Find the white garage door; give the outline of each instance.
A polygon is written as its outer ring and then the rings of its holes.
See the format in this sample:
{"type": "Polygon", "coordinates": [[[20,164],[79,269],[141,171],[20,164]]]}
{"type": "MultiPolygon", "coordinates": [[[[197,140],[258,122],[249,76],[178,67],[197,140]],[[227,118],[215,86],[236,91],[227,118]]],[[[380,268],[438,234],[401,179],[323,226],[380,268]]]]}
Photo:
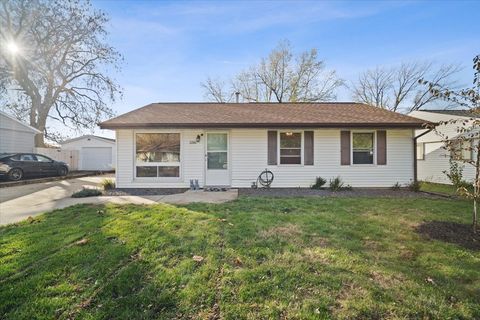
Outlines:
{"type": "Polygon", "coordinates": [[[112,147],[83,147],[81,151],[82,165],[82,170],[112,170],[112,147]]]}

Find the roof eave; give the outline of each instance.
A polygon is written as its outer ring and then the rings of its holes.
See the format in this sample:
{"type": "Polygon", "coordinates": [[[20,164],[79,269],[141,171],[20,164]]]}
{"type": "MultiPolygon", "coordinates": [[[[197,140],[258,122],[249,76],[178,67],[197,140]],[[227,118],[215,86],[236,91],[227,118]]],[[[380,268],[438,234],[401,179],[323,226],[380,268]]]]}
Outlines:
{"type": "Polygon", "coordinates": [[[168,124],[162,123],[116,123],[118,124],[100,123],[99,125],[101,129],[109,129],[113,130],[120,129],[134,129],[157,128],[166,128],[170,129],[175,128],[188,129],[215,128],[399,128],[424,129],[426,124],[434,124],[427,121],[424,123],[172,123],[168,124]]]}

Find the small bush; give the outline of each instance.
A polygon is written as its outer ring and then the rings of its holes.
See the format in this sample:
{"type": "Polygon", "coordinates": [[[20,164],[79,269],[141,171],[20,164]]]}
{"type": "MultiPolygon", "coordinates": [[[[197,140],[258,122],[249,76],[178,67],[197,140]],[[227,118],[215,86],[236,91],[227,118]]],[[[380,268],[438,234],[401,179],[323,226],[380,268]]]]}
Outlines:
{"type": "Polygon", "coordinates": [[[401,184],[398,182],[397,182],[390,188],[393,190],[400,190],[401,188],[401,184]]]}
{"type": "Polygon", "coordinates": [[[326,184],[327,180],[321,177],[316,177],[315,185],[314,183],[311,187],[311,189],[323,189],[323,186],[326,184]]]}
{"type": "Polygon", "coordinates": [[[450,166],[449,171],[443,171],[443,172],[448,178],[456,188],[460,188],[464,186],[463,174],[464,166],[459,164],[458,162],[451,158],[449,160],[449,164],[450,166]]]}
{"type": "Polygon", "coordinates": [[[329,183],[329,187],[331,191],[340,191],[344,189],[344,183],[340,177],[340,176],[335,177],[337,178],[331,179],[330,179],[329,183]]]}
{"type": "Polygon", "coordinates": [[[415,192],[419,192],[421,188],[421,186],[420,182],[416,181],[411,181],[408,185],[409,190],[415,192]]]}
{"type": "Polygon", "coordinates": [[[101,191],[97,189],[83,188],[83,189],[72,194],[72,198],[80,198],[87,197],[98,196],[102,194],[102,192],[101,191]]]}
{"type": "Polygon", "coordinates": [[[115,188],[115,181],[112,179],[106,178],[101,181],[101,186],[102,186],[104,190],[111,190],[115,188]]]}
{"type": "Polygon", "coordinates": [[[466,197],[467,193],[473,193],[474,189],[473,184],[468,182],[469,181],[461,180],[456,187],[456,192],[458,195],[466,197]]]}

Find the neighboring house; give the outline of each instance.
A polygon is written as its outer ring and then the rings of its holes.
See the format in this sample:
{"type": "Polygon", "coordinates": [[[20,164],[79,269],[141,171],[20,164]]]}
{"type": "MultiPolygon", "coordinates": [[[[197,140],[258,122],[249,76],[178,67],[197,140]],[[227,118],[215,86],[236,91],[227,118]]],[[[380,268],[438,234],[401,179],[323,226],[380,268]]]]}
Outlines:
{"type": "Polygon", "coordinates": [[[62,150],[78,150],[78,170],[100,170],[105,171],[115,169],[116,149],[115,140],[107,138],[91,135],[85,135],[79,137],[64,141],[60,144],[62,150]]]}
{"type": "MultiPolygon", "coordinates": [[[[431,182],[452,184],[444,172],[449,172],[450,168],[450,152],[443,148],[445,145],[443,135],[453,140],[461,134],[457,130],[462,123],[467,127],[472,127],[472,116],[468,110],[424,110],[422,111],[413,111],[408,115],[421,119],[436,123],[452,120],[462,120],[461,122],[438,125],[435,129],[441,133],[441,135],[432,131],[418,138],[417,143],[417,155],[418,179],[431,182]]],[[[464,168],[463,173],[463,178],[469,182],[474,179],[475,171],[473,166],[469,164],[462,164],[464,168]]],[[[461,153],[461,157],[465,159],[471,159],[474,153],[464,149],[461,153]]],[[[427,130],[417,130],[416,135],[419,135],[427,130]]]]}
{"type": "Polygon", "coordinates": [[[101,123],[100,128],[116,130],[117,151],[116,186],[123,188],[148,188],[189,187],[190,179],[198,179],[201,186],[213,186],[250,187],[264,169],[270,169],[274,175],[273,187],[310,187],[318,176],[329,179],[339,176],[352,187],[390,187],[397,183],[406,184],[414,180],[414,130],[421,128],[424,121],[401,114],[357,103],[154,103],[101,123]]]}
{"type": "Polygon", "coordinates": [[[13,152],[11,153],[24,152],[29,153],[34,152],[35,144],[34,138],[36,134],[41,133],[40,131],[18,120],[4,112],[0,111],[0,153],[13,152]]]}

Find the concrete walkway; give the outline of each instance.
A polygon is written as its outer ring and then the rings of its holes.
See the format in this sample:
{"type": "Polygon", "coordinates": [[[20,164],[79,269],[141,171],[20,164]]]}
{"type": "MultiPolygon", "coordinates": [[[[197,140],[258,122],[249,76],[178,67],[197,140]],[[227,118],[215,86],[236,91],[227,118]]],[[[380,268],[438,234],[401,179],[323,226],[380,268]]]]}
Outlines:
{"type": "Polygon", "coordinates": [[[186,191],[185,193],[169,195],[137,196],[105,196],[82,198],[71,198],[71,194],[79,190],[83,187],[98,187],[101,180],[107,177],[111,179],[111,175],[101,176],[87,177],[75,179],[5,188],[0,189],[0,225],[14,223],[39,214],[57,209],[63,208],[77,204],[83,204],[87,203],[96,204],[112,203],[121,204],[153,204],[158,202],[173,204],[186,204],[194,202],[221,203],[233,200],[238,197],[238,191],[233,189],[225,192],[186,191]]]}

